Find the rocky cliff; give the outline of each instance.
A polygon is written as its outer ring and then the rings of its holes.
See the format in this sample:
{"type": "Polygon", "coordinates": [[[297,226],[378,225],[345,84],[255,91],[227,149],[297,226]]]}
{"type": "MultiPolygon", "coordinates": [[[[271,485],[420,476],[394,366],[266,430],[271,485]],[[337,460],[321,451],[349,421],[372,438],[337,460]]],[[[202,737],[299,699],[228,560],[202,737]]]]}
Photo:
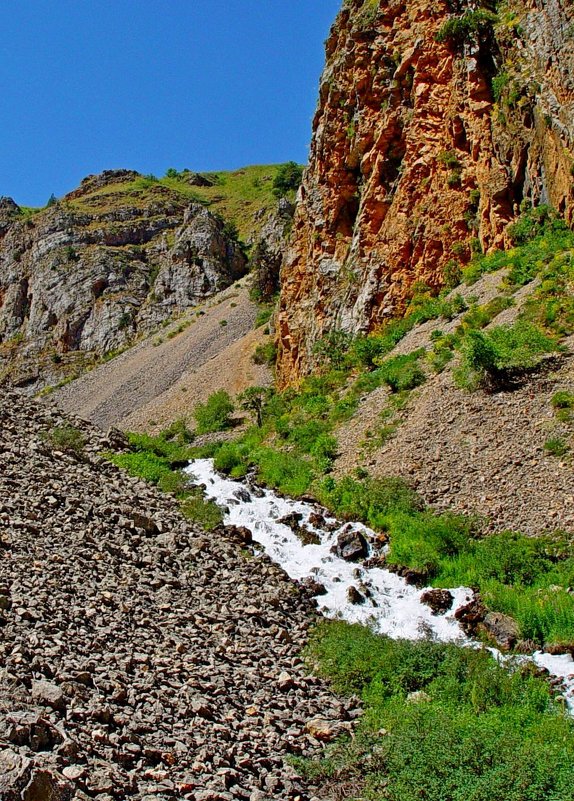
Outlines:
{"type": "Polygon", "coordinates": [[[303,180],[290,248],[284,264],[278,326],[280,384],[294,383],[314,366],[313,346],[326,332],[341,329],[354,332],[376,330],[385,320],[404,311],[417,281],[437,290],[456,281],[461,268],[475,253],[507,244],[506,228],[524,203],[551,203],[571,224],[574,218],[574,8],[564,0],[529,0],[525,3],[510,2],[497,10],[470,2],[346,0],[326,44],[327,63],[321,80],[319,105],[314,119],[310,163],[303,180]]]}
{"type": "Polygon", "coordinates": [[[209,178],[186,172],[161,180],[126,170],[109,171],[85,179],[79,188],[36,214],[7,198],[0,199],[0,375],[18,385],[36,388],[77,373],[95,360],[129,345],[140,335],[149,332],[177,314],[230,285],[247,271],[247,259],[237,232],[249,243],[264,237],[275,249],[286,225],[283,211],[271,191],[274,168],[250,168],[231,174],[218,174],[209,178]],[[240,226],[234,218],[241,215],[240,226]]]}

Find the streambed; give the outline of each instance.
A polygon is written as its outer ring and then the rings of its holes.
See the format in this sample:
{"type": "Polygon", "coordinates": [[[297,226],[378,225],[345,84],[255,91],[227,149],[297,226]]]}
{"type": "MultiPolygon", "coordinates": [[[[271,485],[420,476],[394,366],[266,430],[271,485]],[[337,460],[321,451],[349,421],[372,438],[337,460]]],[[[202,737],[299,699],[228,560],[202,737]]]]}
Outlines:
{"type": "MultiPolygon", "coordinates": [[[[206,496],[225,509],[224,524],[248,528],[254,540],[271,559],[281,566],[292,579],[309,582],[319,590],[316,599],[319,611],[327,617],[367,625],[380,634],[412,640],[427,638],[473,647],[478,645],[465,635],[455,617],[456,610],[473,599],[473,591],[462,586],[450,590],[453,597],[452,607],[444,614],[436,614],[420,599],[425,591],[410,585],[401,577],[383,568],[345,559],[340,554],[342,540],[365,542],[370,556],[377,542],[377,534],[361,523],[340,523],[315,504],[279,496],[271,490],[262,488],[250,483],[223,477],[216,472],[211,459],[196,459],[186,469],[192,484],[205,486],[206,496]]],[[[530,659],[563,682],[563,694],[570,709],[574,711],[574,660],[568,655],[551,655],[539,651],[524,659],[530,659]]],[[[507,659],[500,652],[490,649],[498,659],[507,659]]]]}

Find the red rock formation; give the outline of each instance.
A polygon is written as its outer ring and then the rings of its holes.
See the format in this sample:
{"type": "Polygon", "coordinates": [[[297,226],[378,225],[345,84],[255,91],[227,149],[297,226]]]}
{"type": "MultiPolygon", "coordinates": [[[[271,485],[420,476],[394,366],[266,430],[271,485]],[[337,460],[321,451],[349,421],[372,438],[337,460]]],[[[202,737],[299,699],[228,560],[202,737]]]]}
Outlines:
{"type": "MultiPolygon", "coordinates": [[[[417,281],[439,290],[478,247],[487,250],[505,244],[505,228],[517,213],[522,199],[551,203],[572,221],[574,206],[571,169],[574,138],[574,105],[571,24],[572,13],[557,0],[535,3],[513,16],[509,12],[494,26],[486,24],[463,40],[436,41],[446,21],[453,16],[453,3],[441,1],[347,0],[328,38],[318,109],[314,118],[310,163],[304,178],[290,247],[284,264],[278,326],[280,384],[294,383],[313,367],[313,346],[325,332],[335,329],[370,332],[405,309],[417,281]],[[498,74],[498,99],[494,101],[492,79],[498,74]]],[[[464,1],[457,15],[477,6],[464,1]]]]}

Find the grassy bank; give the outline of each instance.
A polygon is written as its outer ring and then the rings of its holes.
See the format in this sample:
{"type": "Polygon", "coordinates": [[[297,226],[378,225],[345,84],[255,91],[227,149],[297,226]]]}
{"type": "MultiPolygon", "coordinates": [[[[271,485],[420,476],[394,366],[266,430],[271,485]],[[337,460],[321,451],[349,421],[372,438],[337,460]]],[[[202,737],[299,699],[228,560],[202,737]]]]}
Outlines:
{"type": "Polygon", "coordinates": [[[337,797],[393,801],[564,801],[574,798],[574,723],[552,699],[547,683],[536,676],[532,666],[503,668],[486,652],[427,642],[410,643],[376,636],[363,627],[328,621],[317,627],[309,647],[308,658],[318,672],[331,681],[338,692],[361,696],[365,711],[354,738],[330,746],[323,760],[297,763],[306,774],[338,793],[337,797]]]}

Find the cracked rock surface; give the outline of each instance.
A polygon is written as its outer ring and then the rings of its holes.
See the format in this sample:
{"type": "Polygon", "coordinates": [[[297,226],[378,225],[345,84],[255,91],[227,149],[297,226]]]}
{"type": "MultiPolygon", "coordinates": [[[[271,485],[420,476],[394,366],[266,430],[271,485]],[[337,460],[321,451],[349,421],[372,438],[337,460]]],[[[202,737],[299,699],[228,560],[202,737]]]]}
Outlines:
{"type": "Polygon", "coordinates": [[[114,436],[106,436],[75,419],[88,441],[80,453],[56,452],[44,439],[46,433],[66,422],[61,413],[4,389],[0,395],[0,800],[81,799],[230,799],[306,799],[314,795],[287,760],[288,755],[314,755],[322,742],[350,728],[357,711],[352,702],[338,700],[304,663],[300,654],[316,612],[282,570],[221,533],[206,534],[182,518],[173,499],[128,476],[104,460],[99,451],[114,446],[114,436]]]}

